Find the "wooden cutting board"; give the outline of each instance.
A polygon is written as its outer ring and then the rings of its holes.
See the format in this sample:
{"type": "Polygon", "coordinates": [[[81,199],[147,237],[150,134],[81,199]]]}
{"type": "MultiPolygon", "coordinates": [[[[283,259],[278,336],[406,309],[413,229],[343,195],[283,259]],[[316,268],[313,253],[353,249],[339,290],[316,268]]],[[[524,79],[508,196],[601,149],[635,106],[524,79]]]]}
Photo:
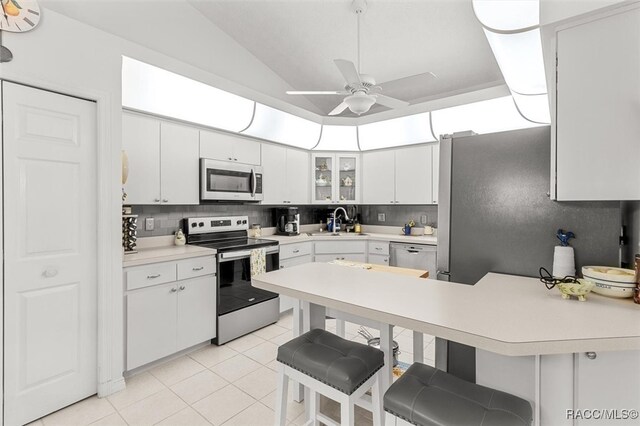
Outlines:
{"type": "Polygon", "coordinates": [[[352,267],[374,271],[391,273],[400,275],[411,276],[421,278],[429,278],[429,270],[422,270],[389,266],[352,261],[335,260],[329,263],[331,263],[343,266],[352,267]]]}

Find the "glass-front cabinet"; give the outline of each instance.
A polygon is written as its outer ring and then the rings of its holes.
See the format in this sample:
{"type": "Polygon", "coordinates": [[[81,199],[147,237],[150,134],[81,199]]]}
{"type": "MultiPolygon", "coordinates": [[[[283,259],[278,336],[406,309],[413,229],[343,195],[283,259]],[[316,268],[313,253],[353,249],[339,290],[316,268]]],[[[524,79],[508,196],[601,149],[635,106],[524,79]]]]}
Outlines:
{"type": "Polygon", "coordinates": [[[356,203],[360,202],[360,155],[356,153],[314,153],[312,156],[312,202],[316,204],[327,204],[356,203]]]}

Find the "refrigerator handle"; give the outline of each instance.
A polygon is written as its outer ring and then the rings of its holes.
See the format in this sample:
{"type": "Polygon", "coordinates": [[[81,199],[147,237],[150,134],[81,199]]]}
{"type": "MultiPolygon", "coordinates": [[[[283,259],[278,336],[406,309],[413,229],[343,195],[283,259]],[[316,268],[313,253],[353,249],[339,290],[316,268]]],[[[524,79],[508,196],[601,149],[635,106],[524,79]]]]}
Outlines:
{"type": "Polygon", "coordinates": [[[448,135],[440,136],[439,145],[439,185],[438,226],[437,263],[437,271],[450,271],[450,266],[451,208],[451,181],[452,159],[452,138],[448,135]]]}

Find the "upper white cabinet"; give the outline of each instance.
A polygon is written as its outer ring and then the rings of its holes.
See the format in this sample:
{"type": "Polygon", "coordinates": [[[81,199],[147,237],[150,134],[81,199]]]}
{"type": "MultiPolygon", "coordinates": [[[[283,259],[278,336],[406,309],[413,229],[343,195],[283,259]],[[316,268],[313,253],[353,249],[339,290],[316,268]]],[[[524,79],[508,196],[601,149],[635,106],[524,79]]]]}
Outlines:
{"type": "Polygon", "coordinates": [[[208,131],[203,131],[200,131],[200,157],[218,160],[236,162],[248,164],[260,165],[261,157],[260,151],[261,147],[260,143],[249,139],[220,132],[208,131]]]}
{"type": "Polygon", "coordinates": [[[271,144],[263,144],[262,149],[263,185],[263,204],[309,204],[309,153],[305,151],[271,144]]]}
{"type": "Polygon", "coordinates": [[[640,168],[638,164],[640,157],[640,41],[640,9],[635,5],[557,31],[557,76],[556,99],[557,107],[555,121],[556,130],[555,157],[552,168],[556,175],[556,199],[561,201],[580,200],[640,200],[640,168]]]}
{"type": "Polygon", "coordinates": [[[312,166],[312,180],[311,184],[312,192],[312,203],[320,204],[359,203],[361,189],[360,154],[354,153],[342,153],[338,154],[328,153],[314,153],[311,160],[312,166]]]}
{"type": "Polygon", "coordinates": [[[122,143],[129,159],[129,174],[127,182],[124,186],[127,196],[126,203],[136,205],[161,204],[199,204],[198,190],[199,174],[199,137],[196,129],[136,114],[124,113],[122,123],[122,143]]]}
{"type": "Polygon", "coordinates": [[[433,158],[432,145],[419,145],[413,147],[390,150],[367,152],[363,154],[363,192],[362,201],[366,204],[436,204],[437,200],[433,192],[434,176],[433,158]]]}

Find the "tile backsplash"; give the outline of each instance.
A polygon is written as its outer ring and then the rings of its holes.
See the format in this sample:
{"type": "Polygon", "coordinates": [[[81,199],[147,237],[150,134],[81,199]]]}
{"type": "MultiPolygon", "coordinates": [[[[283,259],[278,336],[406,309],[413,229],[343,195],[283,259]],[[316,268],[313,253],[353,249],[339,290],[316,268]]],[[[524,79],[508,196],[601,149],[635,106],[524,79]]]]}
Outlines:
{"type": "MultiPolygon", "coordinates": [[[[188,217],[245,215],[249,217],[249,224],[259,223],[264,227],[275,227],[275,207],[256,204],[206,204],[197,206],[191,205],[165,206],[157,205],[133,206],[133,213],[139,215],[138,222],[138,237],[163,236],[173,234],[181,225],[181,219],[188,217]],[[145,231],[145,220],[150,217],[154,218],[154,231],[145,231]]],[[[437,226],[437,206],[431,205],[408,205],[396,206],[358,205],[357,210],[361,215],[363,224],[376,225],[401,226],[412,218],[419,226],[421,215],[427,215],[427,224],[437,226]],[[378,213],[385,213],[385,222],[378,221],[378,213]]],[[[310,224],[317,223],[321,220],[326,221],[326,214],[329,209],[333,209],[338,206],[305,205],[298,206],[302,224],[310,224]]]]}

